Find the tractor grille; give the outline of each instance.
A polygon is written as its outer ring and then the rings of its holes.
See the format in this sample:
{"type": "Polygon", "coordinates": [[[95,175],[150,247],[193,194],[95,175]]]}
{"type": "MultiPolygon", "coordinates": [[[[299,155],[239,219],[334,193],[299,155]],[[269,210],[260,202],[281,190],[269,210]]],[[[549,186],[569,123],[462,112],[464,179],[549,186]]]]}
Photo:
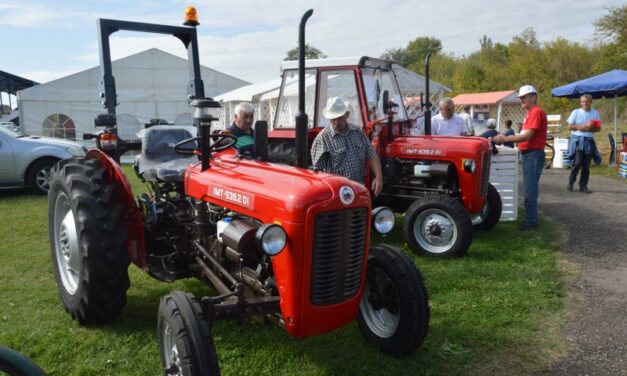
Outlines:
{"type": "Polygon", "coordinates": [[[311,297],[312,303],[316,305],[327,305],[339,303],[354,296],[358,291],[361,281],[361,275],[363,263],[367,229],[367,217],[365,208],[357,208],[318,214],[316,218],[312,266],[311,297]]]}
{"type": "Polygon", "coordinates": [[[491,155],[490,151],[486,151],[483,156],[481,172],[481,177],[480,196],[483,197],[487,196],[488,192],[489,181],[490,173],[490,169],[491,155]]]}

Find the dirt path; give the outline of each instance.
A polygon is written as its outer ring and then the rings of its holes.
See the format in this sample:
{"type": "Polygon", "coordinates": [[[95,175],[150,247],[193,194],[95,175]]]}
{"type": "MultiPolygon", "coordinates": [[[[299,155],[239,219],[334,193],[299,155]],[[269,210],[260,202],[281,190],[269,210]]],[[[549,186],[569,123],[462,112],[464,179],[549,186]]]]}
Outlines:
{"type": "Polygon", "coordinates": [[[627,182],[592,175],[589,184],[592,194],[566,191],[567,178],[569,170],[552,169],[544,171],[540,183],[540,211],[543,216],[559,224],[564,233],[560,248],[566,259],[577,264],[582,272],[570,284],[569,288],[578,296],[575,317],[564,327],[563,334],[573,347],[567,356],[541,375],[627,375],[627,182]]]}

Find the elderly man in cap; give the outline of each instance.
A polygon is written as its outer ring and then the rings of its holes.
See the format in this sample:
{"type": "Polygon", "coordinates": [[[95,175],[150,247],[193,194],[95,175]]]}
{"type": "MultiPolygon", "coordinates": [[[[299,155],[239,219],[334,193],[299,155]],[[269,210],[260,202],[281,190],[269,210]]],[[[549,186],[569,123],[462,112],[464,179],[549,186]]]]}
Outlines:
{"type": "Polygon", "coordinates": [[[371,189],[374,196],[379,196],[383,186],[382,172],[380,162],[369,141],[362,130],[348,123],[349,107],[341,97],[333,97],[328,100],[325,108],[322,112],[323,116],[330,121],[330,125],[321,131],[314,140],[311,149],[312,162],[315,167],[322,171],[343,176],[365,185],[365,163],[367,160],[374,173],[371,185],[371,189]]]}
{"type": "Polygon", "coordinates": [[[525,85],[520,88],[518,97],[521,102],[521,106],[528,111],[527,112],[520,134],[507,136],[501,135],[497,135],[492,140],[498,144],[509,142],[518,143],[518,147],[522,155],[523,179],[525,211],[525,219],[521,229],[534,229],[538,227],[537,219],[539,182],[543,168],[544,168],[545,156],[544,148],[546,143],[547,129],[547,116],[543,109],[537,105],[537,91],[532,85],[525,85]]]}

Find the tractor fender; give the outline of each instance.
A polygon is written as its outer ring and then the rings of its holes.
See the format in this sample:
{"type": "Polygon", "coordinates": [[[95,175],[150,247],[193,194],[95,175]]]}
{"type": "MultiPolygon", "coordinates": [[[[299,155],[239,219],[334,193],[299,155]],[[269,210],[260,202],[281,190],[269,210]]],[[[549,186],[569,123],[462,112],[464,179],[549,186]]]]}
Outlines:
{"type": "Polygon", "coordinates": [[[125,211],[123,218],[124,223],[127,229],[127,234],[126,245],[130,260],[142,269],[147,269],[145,241],[144,238],[143,216],[134,198],[129,182],[120,165],[112,158],[99,149],[92,149],[87,152],[86,157],[100,160],[103,166],[106,170],[110,178],[119,188],[115,194],[115,199],[123,205],[125,211]]]}

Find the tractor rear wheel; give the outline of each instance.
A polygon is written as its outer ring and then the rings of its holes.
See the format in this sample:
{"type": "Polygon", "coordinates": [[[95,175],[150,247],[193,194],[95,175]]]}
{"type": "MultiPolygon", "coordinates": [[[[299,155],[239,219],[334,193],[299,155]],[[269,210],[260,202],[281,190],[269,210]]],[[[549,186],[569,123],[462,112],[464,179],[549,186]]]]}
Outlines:
{"type": "Polygon", "coordinates": [[[500,195],[496,188],[491,184],[488,185],[488,193],[486,203],[479,213],[472,216],[471,221],[475,230],[490,230],[497,224],[500,218],[502,210],[502,203],[500,195]]]}
{"type": "Polygon", "coordinates": [[[179,291],[174,291],[161,299],[159,307],[158,322],[158,334],[160,345],[161,360],[165,375],[198,376],[213,376],[220,375],[219,365],[216,351],[207,321],[198,302],[192,294],[179,291]]]}
{"type": "Polygon", "coordinates": [[[396,248],[386,245],[376,245],[371,248],[368,259],[366,282],[357,317],[358,327],[363,336],[369,341],[373,342],[381,351],[397,357],[411,354],[423,343],[428,331],[430,312],[428,301],[428,293],[424,285],[421,273],[415,266],[411,259],[396,248]]]}
{"type": "Polygon", "coordinates": [[[115,194],[118,188],[116,184],[110,181],[107,173],[98,159],[73,158],[62,161],[53,168],[49,196],[49,233],[55,276],[61,298],[67,312],[81,324],[93,322],[98,323],[112,321],[121,311],[126,303],[126,292],[130,285],[128,274],[129,260],[125,244],[126,238],[126,229],[123,223],[123,206],[115,201],[115,194]]]}
{"type": "Polygon", "coordinates": [[[404,228],[408,245],[414,253],[431,256],[442,257],[461,257],[466,253],[472,240],[472,226],[470,217],[463,206],[457,201],[447,196],[441,195],[430,195],[417,200],[406,210],[404,228]]]}

